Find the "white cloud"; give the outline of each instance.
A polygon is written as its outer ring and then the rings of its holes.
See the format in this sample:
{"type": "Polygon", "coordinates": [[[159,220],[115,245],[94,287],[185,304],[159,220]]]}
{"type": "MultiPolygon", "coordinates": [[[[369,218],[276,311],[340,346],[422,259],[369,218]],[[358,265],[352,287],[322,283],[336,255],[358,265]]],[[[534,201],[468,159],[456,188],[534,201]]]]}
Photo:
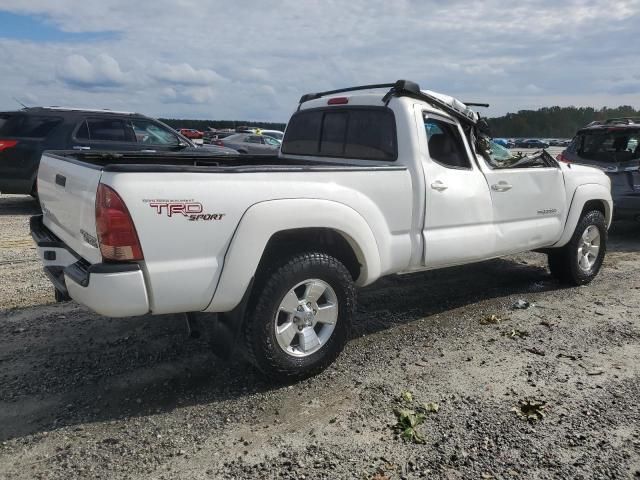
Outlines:
{"type": "Polygon", "coordinates": [[[150,75],[155,79],[161,82],[182,85],[197,85],[202,86],[207,85],[211,85],[222,80],[221,76],[211,69],[196,69],[187,63],[175,64],[174,65],[165,63],[155,62],[151,70],[150,75]]]}
{"type": "Polygon", "coordinates": [[[99,55],[92,61],[90,61],[82,55],[74,54],[67,57],[57,70],[57,77],[72,87],[85,88],[116,87],[121,86],[127,83],[127,77],[122,71],[117,61],[112,57],[104,53],[99,55]]]}
{"type": "Polygon", "coordinates": [[[606,105],[640,104],[634,84],[640,76],[635,47],[640,23],[640,0],[525,0],[507,7],[499,0],[474,1],[410,0],[281,0],[276,8],[267,8],[257,0],[234,2],[217,7],[195,0],[160,0],[132,3],[128,0],[0,0],[0,10],[36,15],[66,32],[116,32],[98,41],[34,42],[0,39],[0,108],[15,108],[12,96],[36,95],[43,104],[66,104],[135,110],[154,115],[198,118],[287,120],[302,93],[357,84],[387,82],[406,77],[420,83],[422,87],[453,94],[461,98],[492,103],[489,115],[550,104],[606,105]]]}
{"type": "Polygon", "coordinates": [[[171,87],[165,87],[160,93],[159,100],[163,103],[169,104],[173,103],[193,105],[205,104],[209,104],[215,99],[216,95],[215,91],[209,87],[190,87],[177,90],[171,87]]]}

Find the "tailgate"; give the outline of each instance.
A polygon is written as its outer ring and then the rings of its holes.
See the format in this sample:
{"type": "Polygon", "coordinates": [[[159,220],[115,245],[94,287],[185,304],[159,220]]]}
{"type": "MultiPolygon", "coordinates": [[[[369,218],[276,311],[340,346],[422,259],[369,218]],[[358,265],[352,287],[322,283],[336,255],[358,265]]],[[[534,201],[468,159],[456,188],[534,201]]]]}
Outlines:
{"type": "Polygon", "coordinates": [[[101,262],[102,258],[98,247],[95,220],[95,197],[102,172],[99,168],[72,158],[68,159],[44,152],[41,160],[38,175],[38,194],[43,213],[43,223],[72,250],[91,263],[101,262]]]}

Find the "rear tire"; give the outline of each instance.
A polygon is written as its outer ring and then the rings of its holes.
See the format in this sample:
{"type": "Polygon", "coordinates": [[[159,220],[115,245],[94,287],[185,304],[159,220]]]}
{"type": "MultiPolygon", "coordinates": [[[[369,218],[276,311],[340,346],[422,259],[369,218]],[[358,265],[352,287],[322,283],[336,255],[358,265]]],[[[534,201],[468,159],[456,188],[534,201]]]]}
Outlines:
{"type": "Polygon", "coordinates": [[[596,277],[601,267],[606,252],[607,238],[607,228],[604,215],[600,211],[592,210],[584,214],[580,220],[569,243],[563,247],[551,251],[548,255],[548,263],[551,274],[562,283],[576,286],[588,284],[596,277]]]}
{"type": "Polygon", "coordinates": [[[276,382],[286,383],[310,377],[322,371],[338,357],[349,337],[351,322],[355,310],[356,294],[352,277],[344,265],[335,258],[323,253],[315,252],[295,255],[270,271],[262,281],[258,282],[244,327],[244,335],[248,357],[259,370],[276,382]]]}

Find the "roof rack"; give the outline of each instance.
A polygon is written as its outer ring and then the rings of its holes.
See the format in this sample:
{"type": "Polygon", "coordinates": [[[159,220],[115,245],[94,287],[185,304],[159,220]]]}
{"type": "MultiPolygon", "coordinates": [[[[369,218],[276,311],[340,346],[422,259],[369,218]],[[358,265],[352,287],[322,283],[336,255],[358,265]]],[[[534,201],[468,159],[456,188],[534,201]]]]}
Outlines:
{"type": "Polygon", "coordinates": [[[640,117],[620,117],[618,118],[612,118],[604,120],[598,120],[588,123],[587,127],[602,125],[618,124],[629,125],[640,124],[640,117]]]}
{"type": "Polygon", "coordinates": [[[474,106],[478,107],[489,108],[490,106],[491,105],[487,103],[469,102],[464,101],[463,103],[468,106],[474,106]]]}
{"type": "MultiPolygon", "coordinates": [[[[386,105],[393,96],[405,96],[418,99],[424,101],[430,105],[447,113],[461,121],[474,125],[477,123],[476,114],[468,108],[465,109],[455,108],[454,104],[450,104],[432,94],[422,91],[417,83],[407,80],[398,80],[394,83],[377,84],[358,86],[321,92],[304,94],[300,99],[298,111],[302,103],[329,95],[354,91],[387,88],[391,89],[384,96],[382,100],[386,105]]],[[[459,105],[462,102],[456,101],[459,105]]],[[[487,104],[482,105],[478,104],[478,106],[483,106],[487,104]]]]}
{"type": "Polygon", "coordinates": [[[136,115],[136,112],[122,111],[107,109],[95,109],[74,107],[58,106],[43,106],[41,107],[27,107],[30,109],[38,109],[58,111],[76,111],[80,112],[101,113],[109,113],[125,115],[136,115]]]}

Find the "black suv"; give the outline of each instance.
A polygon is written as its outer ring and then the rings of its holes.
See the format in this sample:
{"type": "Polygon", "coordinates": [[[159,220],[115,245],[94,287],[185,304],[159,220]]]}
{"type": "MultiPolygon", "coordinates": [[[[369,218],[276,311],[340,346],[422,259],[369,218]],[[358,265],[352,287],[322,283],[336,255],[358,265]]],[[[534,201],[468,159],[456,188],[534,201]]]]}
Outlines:
{"type": "Polygon", "coordinates": [[[597,121],[578,131],[571,143],[556,159],[560,161],[586,165],[596,167],[602,170],[610,177],[616,218],[640,218],[640,118],[615,118],[604,121],[597,121]]]}
{"type": "MultiPolygon", "coordinates": [[[[140,114],[102,110],[81,110],[53,107],[35,107],[11,112],[0,112],[0,192],[7,193],[36,195],[36,179],[39,162],[43,151],[53,150],[148,151],[191,151],[199,147],[163,123],[140,114]]],[[[207,145],[206,149],[216,154],[232,154],[236,151],[207,145]]]]}

